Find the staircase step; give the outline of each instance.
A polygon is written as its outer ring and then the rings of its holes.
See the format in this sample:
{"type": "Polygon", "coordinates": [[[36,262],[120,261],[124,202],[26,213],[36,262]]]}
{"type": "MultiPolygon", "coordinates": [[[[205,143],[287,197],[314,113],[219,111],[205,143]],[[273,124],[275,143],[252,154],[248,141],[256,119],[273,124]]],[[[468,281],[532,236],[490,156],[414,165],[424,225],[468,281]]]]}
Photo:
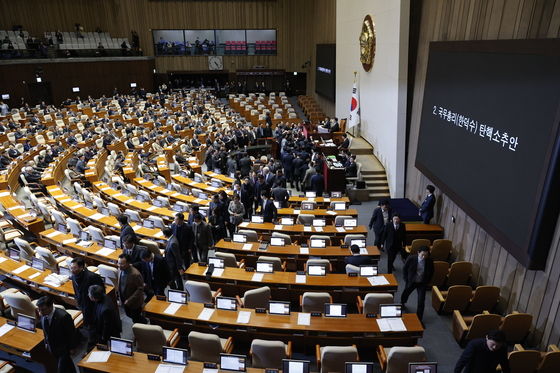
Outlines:
{"type": "Polygon", "coordinates": [[[361,173],[363,174],[361,175],[374,175],[379,176],[386,177],[386,174],[384,170],[366,170],[362,167],[361,173]]]}
{"type": "Polygon", "coordinates": [[[387,180],[385,176],[383,175],[378,175],[380,176],[374,175],[366,175],[362,174],[362,179],[368,181],[385,181],[387,180]]]}

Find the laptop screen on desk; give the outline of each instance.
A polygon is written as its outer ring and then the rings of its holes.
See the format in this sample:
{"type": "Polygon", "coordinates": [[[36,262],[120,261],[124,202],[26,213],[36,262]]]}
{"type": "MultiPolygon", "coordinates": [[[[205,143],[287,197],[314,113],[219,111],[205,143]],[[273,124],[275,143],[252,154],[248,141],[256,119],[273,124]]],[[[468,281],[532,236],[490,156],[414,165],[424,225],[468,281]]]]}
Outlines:
{"type": "Polygon", "coordinates": [[[237,309],[237,302],[235,298],[225,297],[218,296],[216,299],[216,307],[217,309],[226,310],[236,311],[237,309]]]}
{"type": "Polygon", "coordinates": [[[324,239],[320,239],[314,238],[310,240],[310,247],[315,248],[325,248],[326,246],[326,240],[324,239]]]}
{"type": "Polygon", "coordinates": [[[255,215],[254,214],[251,218],[251,222],[254,223],[263,223],[264,221],[264,220],[263,216],[255,215]]]}
{"type": "Polygon", "coordinates": [[[378,275],[378,267],[374,265],[361,265],[359,275],[363,277],[367,277],[376,276],[378,275]]]}
{"type": "Polygon", "coordinates": [[[59,275],[71,277],[72,275],[72,273],[70,269],[69,268],[60,266],[59,269],[59,275]]]}
{"type": "Polygon", "coordinates": [[[350,242],[350,246],[356,245],[360,247],[361,248],[365,248],[366,246],[366,240],[364,239],[351,239],[350,242]]]}
{"type": "Polygon", "coordinates": [[[346,362],[345,365],[345,373],[373,373],[373,363],[369,362],[346,362]]]}
{"type": "Polygon", "coordinates": [[[19,250],[13,249],[9,249],[9,257],[14,260],[18,260],[20,259],[19,250]]]}
{"type": "Polygon", "coordinates": [[[260,273],[273,273],[274,271],[274,267],[273,263],[269,262],[257,262],[256,265],[256,271],[260,273]]]}
{"type": "Polygon", "coordinates": [[[35,332],[35,318],[25,315],[21,314],[17,314],[16,322],[16,326],[21,329],[32,332],[35,332]]]}
{"type": "Polygon", "coordinates": [[[411,373],[437,373],[437,363],[435,362],[413,362],[409,363],[409,368],[408,372],[411,373]]]}
{"type": "Polygon", "coordinates": [[[325,317],[346,317],[347,313],[346,306],[348,305],[344,304],[326,303],[324,309],[325,307],[324,313],[325,317]]]}
{"type": "Polygon", "coordinates": [[[357,219],[345,219],[343,222],[343,226],[346,228],[352,228],[357,226],[357,219]]]}
{"type": "Polygon", "coordinates": [[[168,290],[168,296],[167,298],[169,302],[177,303],[182,304],[187,304],[188,295],[187,292],[183,291],[173,290],[168,290]]]}
{"type": "Polygon", "coordinates": [[[44,264],[45,264],[43,260],[39,258],[34,257],[32,258],[32,262],[31,264],[32,268],[42,271],[44,270],[44,264]]]}
{"type": "Polygon", "coordinates": [[[316,192],[312,191],[309,191],[305,192],[305,197],[308,198],[315,198],[316,196],[316,192]]]}
{"type": "Polygon", "coordinates": [[[206,200],[208,199],[208,195],[205,193],[200,193],[199,191],[198,197],[199,199],[206,200]]]}
{"type": "Polygon", "coordinates": [[[57,227],[56,230],[63,233],[67,233],[67,228],[65,224],[58,223],[56,226],[57,227]]]}
{"type": "Polygon", "coordinates": [[[233,234],[233,242],[240,243],[246,243],[247,241],[247,236],[244,234],[233,234]]]}
{"type": "Polygon", "coordinates": [[[166,363],[185,365],[189,364],[188,363],[188,351],[183,349],[174,348],[168,347],[163,346],[163,355],[162,362],[166,363]]]}
{"type": "Polygon", "coordinates": [[[399,304],[382,304],[379,306],[380,310],[380,317],[384,318],[387,317],[400,317],[402,316],[402,312],[401,305],[399,304]]]}
{"type": "Polygon", "coordinates": [[[91,238],[89,233],[85,231],[81,231],[80,234],[80,240],[83,241],[90,241],[91,238]]]}
{"type": "Polygon", "coordinates": [[[331,198],[341,198],[342,196],[342,192],[340,191],[334,191],[332,192],[331,193],[331,198]]]}
{"type": "Polygon", "coordinates": [[[308,265],[307,270],[308,268],[308,275],[313,276],[325,276],[326,274],[326,267],[322,265],[308,265]]]}
{"type": "Polygon", "coordinates": [[[273,246],[285,246],[285,239],[282,237],[271,237],[270,240],[270,245],[273,246]]]}
{"type": "Polygon", "coordinates": [[[335,211],[342,211],[346,210],[346,203],[342,202],[335,202],[333,205],[335,211]]]}
{"type": "Polygon", "coordinates": [[[302,202],[301,205],[301,210],[313,210],[314,208],[314,204],[309,202],[302,202]]]}
{"type": "Polygon", "coordinates": [[[312,224],[315,227],[325,227],[326,225],[326,220],[324,219],[313,219],[312,224]]]}
{"type": "Polygon", "coordinates": [[[244,372],[246,369],[246,357],[242,355],[225,354],[223,352],[220,356],[220,369],[222,370],[235,371],[239,371],[244,372]]]}
{"type": "Polygon", "coordinates": [[[285,225],[293,225],[294,223],[294,222],[293,218],[284,217],[280,219],[280,224],[285,225]]]}
{"type": "Polygon", "coordinates": [[[293,360],[287,359],[283,359],[282,362],[282,373],[309,373],[310,362],[308,361],[293,360]]]}
{"type": "Polygon", "coordinates": [[[215,257],[209,257],[208,259],[208,263],[209,265],[212,264],[214,265],[214,268],[224,268],[225,266],[225,264],[224,259],[215,257]]]}
{"type": "Polygon", "coordinates": [[[155,222],[153,220],[149,219],[145,219],[143,222],[143,227],[147,228],[152,229],[155,227],[155,222]]]}
{"type": "Polygon", "coordinates": [[[104,243],[104,247],[109,248],[113,250],[116,250],[118,245],[117,241],[112,239],[109,239],[105,238],[104,243]]]}
{"type": "Polygon", "coordinates": [[[129,340],[111,337],[109,341],[109,348],[111,353],[115,353],[123,355],[132,356],[133,350],[133,342],[129,340]]]}
{"type": "Polygon", "coordinates": [[[289,315],[290,313],[290,304],[289,302],[277,301],[269,301],[269,314],[282,315],[289,315]]]}

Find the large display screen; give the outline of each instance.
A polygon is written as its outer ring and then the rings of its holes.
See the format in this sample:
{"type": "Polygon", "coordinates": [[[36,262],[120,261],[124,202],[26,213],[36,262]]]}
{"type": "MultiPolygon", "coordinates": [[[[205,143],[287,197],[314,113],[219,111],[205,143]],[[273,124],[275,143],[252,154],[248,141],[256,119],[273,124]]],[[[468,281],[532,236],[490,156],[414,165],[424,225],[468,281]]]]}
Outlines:
{"type": "Polygon", "coordinates": [[[335,98],[335,94],[336,78],[335,74],[336,62],[336,48],[335,44],[318,44],[316,47],[316,75],[315,92],[334,102],[335,98]]]}
{"type": "Polygon", "coordinates": [[[522,263],[532,269],[544,268],[559,209],[558,131],[560,94],[560,40],[531,40],[525,41],[431,42],[416,159],[416,167],[432,180],[506,249],[522,263]]]}

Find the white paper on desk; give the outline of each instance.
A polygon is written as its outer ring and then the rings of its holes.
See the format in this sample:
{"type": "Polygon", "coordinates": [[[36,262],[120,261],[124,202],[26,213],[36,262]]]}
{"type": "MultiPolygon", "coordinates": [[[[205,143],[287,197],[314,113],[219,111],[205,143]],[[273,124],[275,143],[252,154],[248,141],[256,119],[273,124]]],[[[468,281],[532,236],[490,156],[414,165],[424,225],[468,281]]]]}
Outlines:
{"type": "Polygon", "coordinates": [[[14,274],[20,274],[26,270],[30,268],[31,267],[27,265],[23,265],[14,270],[13,271],[14,274]]]}
{"type": "Polygon", "coordinates": [[[92,215],[88,218],[95,220],[97,220],[105,217],[106,216],[100,213],[96,213],[92,215]]]}
{"type": "Polygon", "coordinates": [[[214,270],[212,274],[212,277],[221,277],[223,275],[224,269],[225,268],[214,268],[214,270]]]}
{"type": "Polygon", "coordinates": [[[33,216],[29,213],[24,213],[26,214],[19,215],[16,217],[21,219],[33,216]]]}
{"type": "Polygon", "coordinates": [[[12,211],[18,209],[25,209],[25,207],[20,205],[16,205],[18,206],[14,206],[7,208],[8,211],[12,211]]]}
{"type": "Polygon", "coordinates": [[[151,206],[146,209],[149,211],[153,211],[157,209],[159,207],[155,206],[151,206]]]}
{"type": "Polygon", "coordinates": [[[367,248],[362,248],[364,247],[360,248],[360,250],[359,254],[362,255],[367,255],[368,253],[368,252],[367,248]]]}
{"type": "Polygon", "coordinates": [[[175,192],[171,194],[171,197],[176,197],[181,195],[181,193],[175,192]]]}
{"type": "Polygon", "coordinates": [[[281,225],[275,225],[274,228],[274,230],[282,230],[283,228],[283,226],[281,225]]]}
{"type": "Polygon", "coordinates": [[[112,250],[114,249],[104,247],[96,252],[94,253],[97,255],[104,256],[108,256],[112,254],[115,250],[112,250]]]}
{"type": "Polygon", "coordinates": [[[170,193],[171,191],[165,188],[161,190],[161,192],[167,194],[165,193],[170,193]]]}
{"type": "Polygon", "coordinates": [[[346,231],[344,227],[336,227],[337,232],[344,232],[346,231]]]}
{"type": "Polygon", "coordinates": [[[406,327],[403,322],[401,318],[382,318],[380,319],[376,319],[377,322],[381,332],[390,331],[406,331],[406,327]]]}
{"type": "Polygon", "coordinates": [[[121,193],[117,193],[113,195],[111,196],[116,198],[117,197],[123,196],[123,194],[121,193]]]}
{"type": "Polygon", "coordinates": [[[330,211],[330,210],[326,212],[327,214],[331,215],[335,215],[338,214],[334,211],[330,211]]]}
{"type": "Polygon", "coordinates": [[[389,281],[383,276],[373,276],[367,278],[370,283],[372,286],[383,285],[388,285],[389,283],[389,281]]]}
{"type": "Polygon", "coordinates": [[[76,210],[79,208],[83,207],[82,205],[78,203],[78,204],[75,205],[70,207],[71,209],[76,210]]]}
{"type": "Polygon", "coordinates": [[[8,259],[4,257],[0,257],[0,263],[2,263],[8,259]]]}
{"type": "Polygon", "coordinates": [[[174,315],[179,308],[180,308],[181,304],[177,303],[172,303],[162,312],[166,314],[174,315]]]}
{"type": "Polygon", "coordinates": [[[155,189],[159,186],[155,185],[151,185],[147,187],[150,189],[155,189]]]}
{"type": "Polygon", "coordinates": [[[298,313],[298,317],[297,324],[300,325],[310,326],[311,317],[310,313],[298,313]]]}
{"type": "Polygon", "coordinates": [[[212,186],[208,186],[207,189],[211,191],[216,191],[218,188],[212,186]]]}
{"type": "Polygon", "coordinates": [[[63,233],[60,232],[58,231],[54,231],[46,235],[47,238],[52,238],[57,236],[63,233]]]}
{"type": "Polygon", "coordinates": [[[100,188],[101,191],[103,191],[111,189],[109,186],[104,187],[100,188]]]}
{"type": "Polygon", "coordinates": [[[296,275],[296,277],[295,282],[298,283],[305,283],[306,281],[306,276],[304,275],[296,275]]]}
{"type": "Polygon", "coordinates": [[[14,326],[13,325],[5,324],[0,327],[0,337],[2,336],[14,328],[14,326]]]}
{"type": "Polygon", "coordinates": [[[301,212],[301,210],[293,210],[293,214],[295,215],[299,215],[301,212]]]}
{"type": "Polygon", "coordinates": [[[198,315],[198,319],[207,321],[210,320],[210,319],[213,314],[215,310],[215,309],[208,308],[204,308],[202,312],[198,315]]]}
{"type": "Polygon", "coordinates": [[[323,227],[314,227],[316,232],[323,232],[323,227]]]}
{"type": "Polygon", "coordinates": [[[330,202],[330,198],[323,198],[323,201],[326,202],[330,202]]]}
{"type": "Polygon", "coordinates": [[[172,364],[168,364],[160,363],[154,373],[183,373],[184,371],[185,366],[172,364]]]}
{"type": "Polygon", "coordinates": [[[247,222],[243,222],[238,225],[241,227],[248,227],[249,223],[247,222]]]}
{"type": "Polygon", "coordinates": [[[309,254],[309,248],[307,247],[300,247],[300,254],[304,254],[305,255],[309,254]]]}
{"type": "Polygon", "coordinates": [[[310,232],[312,231],[312,227],[310,226],[304,226],[304,232],[310,232]]]}
{"type": "Polygon", "coordinates": [[[265,273],[254,273],[252,277],[252,281],[257,282],[261,282],[263,280],[264,274],[265,273]]]}
{"type": "Polygon", "coordinates": [[[87,362],[90,363],[102,363],[107,362],[110,356],[111,352],[109,351],[93,351],[89,356],[87,362]]]}
{"type": "Polygon", "coordinates": [[[135,232],[141,229],[142,227],[142,226],[138,224],[132,227],[135,232]]]}
{"type": "Polygon", "coordinates": [[[62,241],[63,244],[65,245],[69,244],[74,243],[77,241],[77,238],[70,238],[72,239],[67,239],[62,241]]]}
{"type": "Polygon", "coordinates": [[[237,321],[238,322],[236,323],[245,324],[249,323],[251,312],[247,311],[239,311],[237,321]]]}
{"type": "Polygon", "coordinates": [[[253,245],[251,243],[247,243],[243,245],[242,250],[248,251],[251,250],[253,245]]]}
{"type": "Polygon", "coordinates": [[[71,201],[71,198],[62,198],[64,199],[60,199],[59,202],[64,203],[71,201]]]}
{"type": "Polygon", "coordinates": [[[31,279],[33,279],[41,274],[41,272],[38,272],[34,273],[35,274],[29,276],[28,278],[31,279]]]}
{"type": "Polygon", "coordinates": [[[193,202],[198,204],[199,203],[203,201],[202,199],[198,198],[196,198],[193,202]]]}
{"type": "Polygon", "coordinates": [[[8,191],[6,192],[2,192],[0,193],[0,197],[4,197],[10,195],[10,192],[8,191]]]}
{"type": "Polygon", "coordinates": [[[218,369],[204,368],[202,372],[203,373],[218,373],[219,371],[218,369]]]}

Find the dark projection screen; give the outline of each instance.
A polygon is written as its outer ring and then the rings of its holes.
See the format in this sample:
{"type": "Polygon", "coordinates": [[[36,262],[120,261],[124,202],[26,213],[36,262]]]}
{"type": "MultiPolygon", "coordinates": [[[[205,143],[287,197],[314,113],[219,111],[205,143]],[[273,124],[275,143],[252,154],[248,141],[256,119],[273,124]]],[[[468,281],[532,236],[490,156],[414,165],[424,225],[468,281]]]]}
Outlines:
{"type": "Polygon", "coordinates": [[[316,47],[316,73],[315,92],[334,102],[335,100],[335,92],[336,80],[335,76],[336,58],[336,48],[335,44],[318,44],[316,47]]]}
{"type": "Polygon", "coordinates": [[[459,42],[431,42],[415,166],[432,180],[521,263],[532,269],[544,269],[559,210],[558,196],[560,192],[558,161],[559,142],[558,135],[560,92],[560,41],[556,39],[543,40],[459,42]]]}

